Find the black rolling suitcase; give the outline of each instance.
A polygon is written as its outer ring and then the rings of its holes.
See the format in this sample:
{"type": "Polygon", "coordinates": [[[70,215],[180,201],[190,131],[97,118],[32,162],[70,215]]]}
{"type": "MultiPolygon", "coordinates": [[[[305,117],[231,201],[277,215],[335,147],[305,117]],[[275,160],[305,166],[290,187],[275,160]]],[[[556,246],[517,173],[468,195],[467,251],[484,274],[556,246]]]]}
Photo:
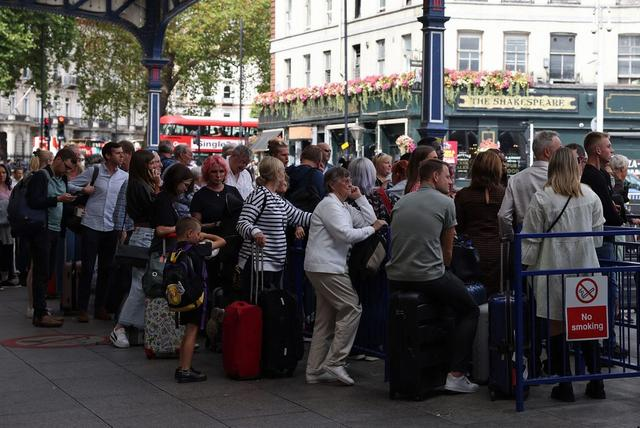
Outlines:
{"type": "Polygon", "coordinates": [[[447,342],[453,326],[453,319],[448,317],[441,305],[435,302],[428,302],[422,293],[409,291],[398,291],[391,295],[389,321],[389,332],[390,398],[395,399],[398,395],[417,400],[422,400],[445,384],[448,371],[448,363],[449,355],[447,342]]]}
{"type": "MultiPolygon", "coordinates": [[[[488,386],[491,400],[498,398],[513,398],[515,394],[516,378],[515,355],[515,324],[516,320],[515,299],[510,290],[508,276],[504,261],[509,259],[509,246],[507,242],[501,244],[500,293],[493,295],[489,300],[489,353],[490,369],[488,386]],[[506,292],[504,287],[506,282],[506,292]]],[[[528,315],[528,298],[523,295],[524,318],[526,326],[528,315]]],[[[525,388],[525,397],[529,389],[525,388]]],[[[528,342],[525,337],[524,344],[528,342]]]]}
{"type": "Polygon", "coordinates": [[[259,296],[258,304],[262,310],[263,317],[262,374],[266,376],[292,376],[299,360],[303,357],[304,351],[302,328],[302,323],[295,298],[287,291],[279,289],[264,290],[259,296]]]}

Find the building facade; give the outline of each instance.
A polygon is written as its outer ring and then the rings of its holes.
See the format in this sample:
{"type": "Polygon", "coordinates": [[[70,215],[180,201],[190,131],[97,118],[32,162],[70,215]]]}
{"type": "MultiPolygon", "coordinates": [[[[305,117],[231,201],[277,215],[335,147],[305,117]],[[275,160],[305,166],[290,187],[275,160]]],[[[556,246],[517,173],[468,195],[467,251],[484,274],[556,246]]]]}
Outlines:
{"type": "MultiPolygon", "coordinates": [[[[640,0],[447,0],[445,14],[451,18],[446,24],[444,58],[445,68],[473,75],[477,81],[460,90],[449,90],[445,109],[450,140],[455,140],[463,157],[489,138],[524,165],[528,159],[528,134],[531,129],[551,128],[558,130],[566,142],[580,142],[596,114],[596,92],[598,61],[603,61],[602,79],[605,85],[604,130],[611,132],[624,152],[640,160],[640,37],[640,0]],[[502,75],[517,73],[528,81],[527,87],[511,86],[492,93],[479,86],[483,73],[500,69],[502,75]],[[598,37],[603,37],[604,49],[598,53],[598,37]]],[[[348,79],[413,71],[421,74],[422,40],[421,24],[416,20],[422,13],[422,2],[415,0],[347,0],[347,45],[345,53],[343,0],[272,0],[272,91],[281,91],[343,81],[346,61],[348,79]]],[[[394,152],[397,135],[406,134],[418,139],[420,91],[412,91],[413,102],[390,105],[361,101],[349,116],[350,123],[358,122],[364,129],[363,145],[373,145],[378,150],[394,152]]],[[[323,111],[298,109],[297,114],[262,111],[261,126],[266,129],[307,128],[312,140],[332,142],[335,154],[339,155],[344,136],[339,135],[343,117],[341,109],[323,111]]]]}

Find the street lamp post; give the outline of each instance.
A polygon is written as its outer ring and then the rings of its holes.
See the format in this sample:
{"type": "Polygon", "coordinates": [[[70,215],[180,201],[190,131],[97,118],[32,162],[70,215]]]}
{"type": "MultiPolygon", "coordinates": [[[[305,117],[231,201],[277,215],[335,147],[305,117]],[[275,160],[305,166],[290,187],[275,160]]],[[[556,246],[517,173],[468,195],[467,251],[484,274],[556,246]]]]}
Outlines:
{"type": "Polygon", "coordinates": [[[357,158],[364,155],[362,148],[361,139],[365,130],[365,128],[358,123],[358,119],[356,119],[356,123],[353,126],[349,127],[350,132],[355,142],[355,150],[357,158]]]}
{"type": "Polygon", "coordinates": [[[421,126],[418,130],[422,138],[442,139],[447,131],[444,115],[444,91],[443,87],[444,55],[444,24],[449,18],[444,15],[445,5],[445,0],[423,0],[423,15],[417,19],[422,23],[423,40],[422,79],[421,92],[422,96],[421,105],[421,126]]]}
{"type": "Polygon", "coordinates": [[[605,31],[610,32],[612,28],[608,18],[610,11],[602,6],[601,0],[596,0],[596,5],[594,9],[594,27],[591,32],[596,34],[598,50],[596,58],[597,64],[597,81],[596,104],[596,131],[603,132],[604,126],[604,65],[603,54],[606,48],[605,37],[605,31]],[[605,22],[605,11],[607,15],[607,22],[605,22]]]}
{"type": "Polygon", "coordinates": [[[244,89],[244,71],[243,67],[244,45],[244,22],[242,17],[239,22],[240,39],[239,42],[239,130],[240,140],[243,145],[245,143],[244,138],[244,131],[242,121],[243,95],[244,89]]]}

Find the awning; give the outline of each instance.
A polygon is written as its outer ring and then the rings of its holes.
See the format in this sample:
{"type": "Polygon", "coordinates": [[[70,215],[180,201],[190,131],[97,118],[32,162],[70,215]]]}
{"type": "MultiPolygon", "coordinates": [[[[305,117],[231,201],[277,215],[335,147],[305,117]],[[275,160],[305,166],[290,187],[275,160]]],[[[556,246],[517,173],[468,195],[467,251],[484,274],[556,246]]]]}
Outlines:
{"type": "Polygon", "coordinates": [[[276,130],[266,130],[261,133],[257,138],[253,145],[251,147],[252,152],[263,152],[268,150],[268,142],[272,139],[278,137],[283,131],[281,128],[276,130]]]}

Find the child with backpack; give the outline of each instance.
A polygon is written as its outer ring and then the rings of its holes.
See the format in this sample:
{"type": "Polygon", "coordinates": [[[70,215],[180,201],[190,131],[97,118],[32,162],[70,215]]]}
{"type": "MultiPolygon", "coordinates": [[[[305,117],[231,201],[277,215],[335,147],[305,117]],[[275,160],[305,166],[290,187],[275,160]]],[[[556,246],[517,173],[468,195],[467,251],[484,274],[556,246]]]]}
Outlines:
{"type": "Polygon", "coordinates": [[[207,288],[207,277],[205,260],[215,256],[218,249],[226,244],[225,240],[219,236],[202,233],[200,222],[191,216],[179,219],[176,225],[176,234],[177,242],[175,250],[169,255],[164,268],[164,282],[166,286],[166,297],[170,310],[176,312],[176,322],[186,326],[180,349],[180,365],[175,372],[175,379],[179,383],[206,381],[206,375],[192,368],[192,360],[198,329],[205,327],[203,322],[206,312],[207,288]]]}

